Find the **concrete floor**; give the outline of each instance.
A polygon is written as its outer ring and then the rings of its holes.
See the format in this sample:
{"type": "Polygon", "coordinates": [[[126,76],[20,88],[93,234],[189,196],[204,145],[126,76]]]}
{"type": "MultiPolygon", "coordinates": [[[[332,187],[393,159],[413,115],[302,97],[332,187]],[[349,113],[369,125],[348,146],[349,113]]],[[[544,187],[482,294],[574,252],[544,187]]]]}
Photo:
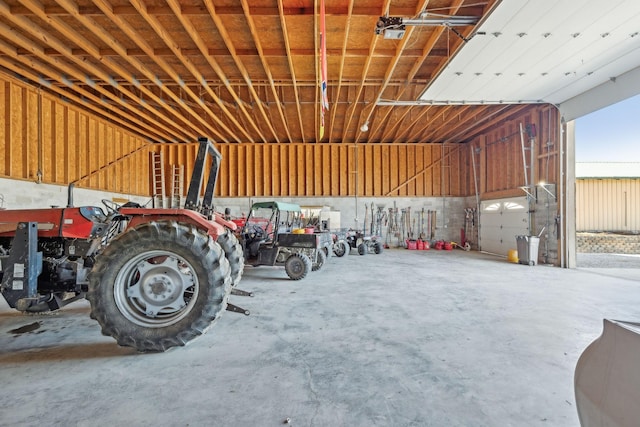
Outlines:
{"type": "Polygon", "coordinates": [[[573,270],[508,263],[505,259],[473,252],[411,251],[395,249],[376,255],[331,258],[323,269],[298,282],[287,280],[283,268],[247,268],[241,287],[255,292],[255,298],[232,297],[232,302],[252,310],[249,317],[227,311],[207,334],[186,347],[159,354],[141,354],[117,346],[111,338],[101,336],[98,324],[89,318],[87,302],[77,302],[54,314],[25,316],[8,309],[3,301],[0,310],[0,418],[2,425],[104,426],[109,425],[161,426],[279,426],[289,419],[291,426],[579,426],[574,400],[572,372],[583,349],[602,332],[602,318],[640,321],[640,268],[581,268],[573,270]],[[15,330],[24,326],[33,331],[22,333],[15,330]]]}

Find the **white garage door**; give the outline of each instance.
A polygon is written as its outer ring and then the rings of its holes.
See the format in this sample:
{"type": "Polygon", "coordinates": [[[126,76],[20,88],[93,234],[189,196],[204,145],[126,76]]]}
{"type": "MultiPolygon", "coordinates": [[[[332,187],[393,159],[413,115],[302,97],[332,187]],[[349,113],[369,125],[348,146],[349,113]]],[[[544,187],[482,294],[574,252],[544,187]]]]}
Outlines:
{"type": "Polygon", "coordinates": [[[490,200],[481,202],[480,223],[480,236],[481,250],[492,253],[507,256],[510,249],[517,249],[516,240],[516,235],[529,235],[528,222],[528,205],[527,196],[504,199],[490,200]]]}

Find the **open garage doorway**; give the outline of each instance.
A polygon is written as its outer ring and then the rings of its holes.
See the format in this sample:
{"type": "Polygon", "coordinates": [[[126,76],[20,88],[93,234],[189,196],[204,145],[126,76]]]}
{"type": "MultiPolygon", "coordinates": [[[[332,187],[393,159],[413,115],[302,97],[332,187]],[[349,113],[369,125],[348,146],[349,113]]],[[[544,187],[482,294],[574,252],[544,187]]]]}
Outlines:
{"type": "Polygon", "coordinates": [[[593,268],[640,268],[640,119],[640,94],[578,118],[575,122],[576,194],[576,267],[593,268]]]}

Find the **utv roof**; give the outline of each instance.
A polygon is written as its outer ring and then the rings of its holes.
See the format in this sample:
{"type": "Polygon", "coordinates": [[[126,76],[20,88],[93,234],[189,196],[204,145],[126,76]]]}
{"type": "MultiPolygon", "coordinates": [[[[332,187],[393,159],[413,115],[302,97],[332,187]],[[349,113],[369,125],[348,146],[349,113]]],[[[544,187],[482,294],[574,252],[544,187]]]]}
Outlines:
{"type": "Polygon", "coordinates": [[[266,202],[257,202],[252,205],[252,210],[255,209],[264,208],[274,210],[276,209],[281,211],[285,211],[300,212],[301,210],[300,206],[296,204],[283,202],[271,201],[266,202]]]}

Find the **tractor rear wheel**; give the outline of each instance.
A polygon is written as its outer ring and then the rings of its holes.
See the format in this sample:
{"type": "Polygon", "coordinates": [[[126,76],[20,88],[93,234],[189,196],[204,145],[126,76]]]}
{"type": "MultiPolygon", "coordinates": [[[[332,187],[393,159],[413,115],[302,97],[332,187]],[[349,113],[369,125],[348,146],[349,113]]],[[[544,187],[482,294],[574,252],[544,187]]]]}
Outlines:
{"type": "Polygon", "coordinates": [[[317,249],[317,260],[312,266],[312,271],[316,271],[320,270],[326,261],[327,260],[327,256],[323,249],[319,249],[318,251],[317,249]]]}
{"type": "Polygon", "coordinates": [[[312,265],[311,261],[307,255],[300,253],[295,253],[290,255],[285,262],[285,270],[290,279],[295,280],[300,280],[307,276],[308,272],[312,269],[312,265]]]}
{"type": "Polygon", "coordinates": [[[193,226],[170,221],[160,221],[142,224],[120,235],[111,242],[97,259],[93,270],[89,277],[89,289],[87,297],[91,304],[91,316],[101,324],[103,334],[114,337],[119,345],[132,347],[141,352],[160,352],[176,346],[182,346],[203,334],[225,310],[231,286],[230,266],[220,246],[207,234],[193,226]]]}
{"type": "Polygon", "coordinates": [[[232,232],[231,230],[227,230],[226,233],[218,237],[217,242],[223,250],[230,265],[231,271],[232,286],[236,286],[240,282],[244,269],[244,259],[242,247],[237,238],[232,232]]]}

